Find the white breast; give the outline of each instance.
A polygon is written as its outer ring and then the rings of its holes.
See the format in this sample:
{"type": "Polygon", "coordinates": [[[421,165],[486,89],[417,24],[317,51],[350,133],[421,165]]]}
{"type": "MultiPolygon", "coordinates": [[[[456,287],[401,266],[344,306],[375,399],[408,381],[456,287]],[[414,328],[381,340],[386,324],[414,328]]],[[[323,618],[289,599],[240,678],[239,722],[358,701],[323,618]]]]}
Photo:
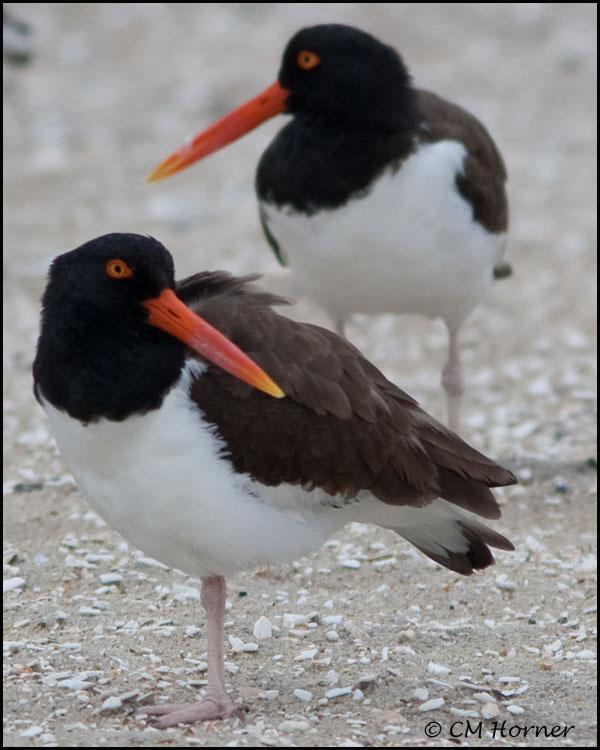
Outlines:
{"type": "Polygon", "coordinates": [[[266,488],[235,472],[230,462],[220,457],[225,445],[189,399],[189,369],[167,396],[161,408],[120,422],[102,420],[86,426],[45,402],[44,407],[60,451],[84,496],[102,517],[138,548],[166,564],[195,576],[229,575],[236,570],[289,561],[314,551],[346,519],[334,510],[321,506],[317,497],[298,488],[266,488]]]}
{"type": "Polygon", "coordinates": [[[290,266],[298,291],[318,302],[338,321],[350,313],[409,312],[444,318],[450,326],[458,326],[485,294],[492,277],[493,266],[501,258],[505,244],[505,235],[491,235],[480,223],[473,221],[472,206],[456,191],[455,174],[461,171],[466,149],[455,140],[423,145],[403,163],[398,171],[388,169],[380,176],[366,195],[351,199],[342,208],[322,211],[309,216],[285,206],[280,208],[267,203],[262,204],[269,226],[290,266]]]}
{"type": "Polygon", "coordinates": [[[176,386],[171,390],[160,409],[119,422],[104,420],[86,426],[45,402],[44,407],[63,458],[67,462],[82,493],[98,513],[134,545],[164,563],[197,577],[221,575],[226,577],[239,570],[269,564],[286,563],[315,551],[338,527],[350,521],[371,522],[395,531],[424,550],[443,557],[449,551],[463,553],[469,545],[463,528],[483,528],[473,516],[439,498],[424,509],[383,504],[364,489],[353,502],[338,508],[330,507],[334,499],[319,490],[307,491],[298,486],[267,487],[235,472],[230,462],[222,457],[224,444],[189,399],[189,377],[194,368],[185,370],[176,386]]]}

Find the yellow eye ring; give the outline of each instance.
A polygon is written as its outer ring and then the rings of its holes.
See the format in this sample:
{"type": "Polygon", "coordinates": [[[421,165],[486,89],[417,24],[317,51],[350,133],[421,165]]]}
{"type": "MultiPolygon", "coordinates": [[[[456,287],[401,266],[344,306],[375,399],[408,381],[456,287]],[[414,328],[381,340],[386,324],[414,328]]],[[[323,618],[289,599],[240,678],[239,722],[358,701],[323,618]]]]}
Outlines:
{"type": "Polygon", "coordinates": [[[133,275],[133,271],[131,267],[121,259],[112,259],[106,263],[106,271],[112,278],[119,279],[123,279],[133,275]]]}
{"type": "Polygon", "coordinates": [[[299,52],[296,59],[299,67],[304,70],[309,70],[315,67],[320,63],[321,59],[317,54],[309,50],[304,50],[299,52]]]}

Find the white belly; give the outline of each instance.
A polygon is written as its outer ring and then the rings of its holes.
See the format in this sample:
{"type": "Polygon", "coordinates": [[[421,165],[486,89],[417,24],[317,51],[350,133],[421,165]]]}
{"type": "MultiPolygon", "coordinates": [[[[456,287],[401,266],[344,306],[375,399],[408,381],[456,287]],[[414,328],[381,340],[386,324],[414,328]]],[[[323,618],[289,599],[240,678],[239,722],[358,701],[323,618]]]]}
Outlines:
{"type": "Polygon", "coordinates": [[[320,505],[317,497],[298,488],[266,488],[235,472],[230,462],[219,457],[223,444],[187,398],[185,373],[166,398],[161,409],[118,422],[104,420],[85,426],[46,403],[44,407],[60,451],[84,496],[102,517],[138,548],[166,564],[194,576],[229,575],[237,570],[267,564],[287,562],[312,552],[345,520],[340,513],[320,505]],[[305,495],[304,502],[292,503],[289,493],[305,495]]]}
{"type": "Polygon", "coordinates": [[[388,169],[380,176],[366,196],[353,198],[341,209],[323,210],[309,216],[291,209],[263,203],[268,225],[292,271],[292,277],[299,292],[315,300],[338,321],[351,313],[419,313],[445,319],[450,327],[457,327],[484,296],[492,278],[492,269],[504,252],[505,235],[492,235],[473,219],[471,205],[456,191],[455,174],[461,170],[466,151],[462,144],[451,140],[424,145],[403,163],[398,173],[388,169]]]}

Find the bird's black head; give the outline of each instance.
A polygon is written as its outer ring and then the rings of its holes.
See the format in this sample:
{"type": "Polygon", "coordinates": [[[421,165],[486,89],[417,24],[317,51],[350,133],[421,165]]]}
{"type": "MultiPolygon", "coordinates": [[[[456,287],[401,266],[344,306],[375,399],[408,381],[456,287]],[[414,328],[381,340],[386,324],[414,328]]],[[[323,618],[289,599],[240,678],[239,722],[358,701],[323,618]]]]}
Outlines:
{"type": "MultiPolygon", "coordinates": [[[[293,36],[286,47],[277,81],[255,97],[221,118],[187,142],[154,169],[147,179],[152,182],[174,174],[230,143],[277,114],[288,113],[296,116],[290,125],[298,131],[304,129],[312,135],[354,136],[358,134],[373,138],[399,135],[405,139],[400,149],[396,146],[391,149],[396,156],[407,148],[406,141],[418,129],[420,122],[416,91],[411,85],[409,74],[397,52],[368,34],[352,27],[336,24],[328,24],[302,29],[293,36]]],[[[354,142],[354,150],[363,150],[363,144],[354,142]]],[[[390,158],[390,147],[385,147],[388,162],[390,158]]],[[[289,157],[290,148],[284,148],[289,157]]],[[[305,142],[301,149],[306,153],[305,142]]]]}
{"type": "Polygon", "coordinates": [[[366,32],[346,25],[326,24],[302,29],[293,36],[285,49],[279,76],[279,84],[290,93],[285,106],[290,113],[340,125],[345,129],[365,125],[407,129],[415,127],[417,120],[414,91],[411,86],[408,72],[400,56],[393,48],[382,43],[366,32]]]}
{"type": "Polygon", "coordinates": [[[148,323],[149,311],[143,305],[144,301],[155,298],[164,290],[174,288],[174,267],[171,255],[161,243],[152,238],[134,234],[108,234],[88,242],[74,250],[57,257],[50,266],[48,282],[42,300],[41,330],[33,370],[36,394],[85,423],[100,417],[122,420],[130,414],[158,406],[165,392],[177,378],[184,360],[185,344],[148,323]]]}
{"type": "Polygon", "coordinates": [[[189,348],[227,372],[276,397],[283,397],[283,393],[258,366],[233,344],[183,303],[175,294],[173,258],[161,243],[152,238],[133,234],[109,234],[93,240],[55,259],[50,268],[48,283],[42,299],[41,331],[33,370],[36,395],[84,423],[103,417],[118,420],[159,407],[166,394],[179,378],[189,348]]]}
{"type": "Polygon", "coordinates": [[[79,305],[78,316],[95,320],[121,319],[125,325],[131,325],[132,321],[145,320],[148,315],[140,303],[156,296],[166,288],[174,288],[174,266],[172,256],[162,244],[153,238],[136,234],[112,233],[94,239],[71,251],[57,257],[50,266],[47,288],[42,301],[45,313],[51,305],[53,315],[66,305],[79,305]]]}

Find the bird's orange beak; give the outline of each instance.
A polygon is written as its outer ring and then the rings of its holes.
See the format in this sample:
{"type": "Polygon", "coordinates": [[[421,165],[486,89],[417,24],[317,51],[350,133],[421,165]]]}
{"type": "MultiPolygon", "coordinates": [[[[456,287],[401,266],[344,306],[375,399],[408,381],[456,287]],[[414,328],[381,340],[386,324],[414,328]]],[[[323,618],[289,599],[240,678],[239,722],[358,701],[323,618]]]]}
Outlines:
{"type": "Polygon", "coordinates": [[[260,367],[234,344],[189,308],[169,289],[165,289],[158,297],[147,300],[141,304],[150,312],[148,323],[163,330],[182,341],[201,355],[237,378],[276,398],[283,398],[285,394],[260,367]]]}
{"type": "Polygon", "coordinates": [[[221,118],[190,140],[155,168],[147,177],[148,182],[158,181],[176,173],[202,158],[236,140],[269,118],[286,111],[285,103],[290,92],[276,82],[260,94],[221,118]]]}

